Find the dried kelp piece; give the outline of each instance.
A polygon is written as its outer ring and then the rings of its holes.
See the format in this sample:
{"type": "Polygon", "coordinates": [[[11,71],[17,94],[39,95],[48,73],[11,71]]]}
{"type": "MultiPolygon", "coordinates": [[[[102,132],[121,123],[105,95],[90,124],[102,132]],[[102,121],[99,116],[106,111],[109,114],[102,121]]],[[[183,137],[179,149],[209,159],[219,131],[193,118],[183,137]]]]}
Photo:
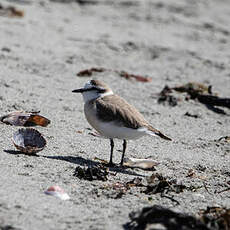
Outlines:
{"type": "Polygon", "coordinates": [[[137,75],[128,73],[125,71],[116,71],[120,76],[125,78],[128,79],[135,79],[136,81],[143,82],[150,82],[153,80],[149,77],[146,77],[141,75],[137,75]]]}
{"type": "Polygon", "coordinates": [[[175,212],[167,208],[161,206],[155,205],[151,207],[145,207],[140,211],[135,212],[131,212],[129,215],[131,222],[127,223],[124,227],[126,228],[124,229],[140,230],[155,229],[159,229],[159,225],[160,223],[162,229],[173,230],[177,230],[181,229],[186,230],[209,230],[211,229],[207,227],[198,219],[197,219],[193,216],[187,214],[175,212]],[[154,227],[157,223],[158,228],[154,228],[154,227]]]}
{"type": "Polygon", "coordinates": [[[201,116],[197,114],[192,114],[189,112],[187,112],[183,115],[186,116],[196,118],[200,118],[201,116]]]}
{"type": "Polygon", "coordinates": [[[117,182],[110,184],[108,184],[102,187],[103,191],[104,189],[108,190],[112,190],[112,193],[108,194],[107,195],[106,193],[107,197],[115,199],[121,198],[124,195],[133,187],[141,187],[145,186],[142,182],[142,178],[137,177],[130,181],[126,182],[117,182]]]}
{"type": "Polygon", "coordinates": [[[186,190],[186,186],[182,184],[177,184],[177,181],[173,179],[174,180],[170,180],[160,174],[156,173],[154,173],[149,177],[147,177],[147,180],[148,184],[146,190],[143,192],[146,194],[166,193],[171,192],[180,193],[184,191],[185,188],[186,190]]]}
{"type": "Polygon", "coordinates": [[[49,124],[50,124],[50,120],[40,115],[39,116],[39,112],[29,112],[19,111],[15,111],[0,117],[0,121],[6,124],[17,126],[35,126],[37,125],[45,127],[49,124]]]}
{"type": "Polygon", "coordinates": [[[96,165],[98,166],[94,166],[86,168],[87,169],[80,167],[81,166],[76,167],[75,171],[73,175],[79,178],[79,179],[83,179],[91,181],[96,180],[106,181],[108,178],[107,179],[108,173],[108,168],[102,165],[96,165]]]}
{"type": "Polygon", "coordinates": [[[117,73],[120,77],[122,77],[126,79],[135,79],[136,81],[143,82],[151,82],[152,80],[152,78],[145,76],[133,74],[131,74],[125,71],[114,70],[103,68],[97,68],[93,67],[93,68],[83,70],[77,73],[77,76],[82,77],[87,77],[92,76],[94,72],[105,72],[105,71],[109,72],[113,72],[117,73]]]}
{"type": "Polygon", "coordinates": [[[175,96],[171,95],[172,91],[173,90],[166,85],[160,93],[159,92],[158,99],[158,103],[160,104],[164,104],[168,103],[167,104],[174,107],[175,106],[178,104],[178,100],[175,96]]]}
{"type": "Polygon", "coordinates": [[[168,104],[173,105],[175,105],[173,95],[171,93],[174,91],[186,93],[188,94],[189,98],[194,100],[196,99],[201,103],[207,105],[207,107],[216,112],[219,113],[225,114],[225,112],[221,109],[216,108],[215,106],[219,106],[223,107],[230,108],[230,98],[221,98],[216,95],[212,93],[212,86],[206,86],[202,84],[194,82],[190,82],[184,85],[171,88],[167,86],[165,86],[163,90],[159,93],[158,103],[163,103],[161,102],[169,101],[170,103],[168,104]]]}
{"type": "Polygon", "coordinates": [[[199,213],[201,221],[207,225],[205,226],[213,226],[212,230],[226,230],[230,229],[230,209],[225,208],[221,207],[207,207],[206,210],[202,209],[199,213]]]}
{"type": "Polygon", "coordinates": [[[82,77],[88,76],[92,76],[93,72],[103,72],[107,70],[103,68],[97,68],[93,67],[93,68],[83,70],[77,73],[77,76],[82,77]]]}
{"type": "Polygon", "coordinates": [[[193,169],[189,169],[187,174],[186,177],[194,178],[197,177],[196,173],[193,169]]]}
{"type": "Polygon", "coordinates": [[[14,134],[12,139],[13,143],[18,150],[25,153],[30,154],[34,154],[42,150],[43,150],[46,145],[46,141],[42,134],[36,130],[31,128],[22,128],[17,131],[14,134]]]}
{"type": "Polygon", "coordinates": [[[172,89],[179,92],[189,92],[191,91],[202,94],[212,94],[212,86],[206,86],[203,84],[195,82],[189,82],[189,83],[179,86],[173,87],[172,89]]]}
{"type": "Polygon", "coordinates": [[[142,159],[128,158],[124,158],[124,163],[123,165],[127,167],[136,168],[138,168],[146,170],[155,170],[155,168],[153,168],[159,164],[159,163],[156,162],[150,159],[142,159]]]}
{"type": "Polygon", "coordinates": [[[15,17],[22,17],[24,16],[24,12],[21,10],[16,9],[14,6],[4,7],[0,4],[0,16],[15,17]]]}
{"type": "Polygon", "coordinates": [[[56,185],[49,187],[44,193],[47,195],[49,195],[57,197],[61,199],[62,200],[69,200],[70,198],[68,194],[60,187],[56,185]]]}

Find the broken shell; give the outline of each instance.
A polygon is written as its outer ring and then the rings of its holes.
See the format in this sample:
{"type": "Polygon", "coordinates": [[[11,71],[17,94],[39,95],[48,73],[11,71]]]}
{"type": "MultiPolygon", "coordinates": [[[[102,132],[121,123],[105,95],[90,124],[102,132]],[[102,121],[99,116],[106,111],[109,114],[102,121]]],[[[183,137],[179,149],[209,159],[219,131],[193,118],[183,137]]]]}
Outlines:
{"type": "Polygon", "coordinates": [[[15,132],[12,139],[14,144],[17,149],[25,153],[31,154],[36,153],[40,151],[44,148],[46,144],[46,140],[44,138],[41,133],[34,129],[30,128],[22,128],[15,132]]]}
{"type": "Polygon", "coordinates": [[[38,114],[40,112],[29,112],[19,111],[15,111],[8,114],[1,117],[0,116],[0,121],[6,124],[8,124],[18,126],[33,126],[37,125],[45,127],[50,123],[50,120],[38,114]]]}
{"type": "Polygon", "coordinates": [[[50,195],[60,198],[62,200],[66,200],[70,199],[69,195],[65,192],[64,191],[62,188],[56,185],[49,187],[44,193],[48,195],[50,195]]]}
{"type": "Polygon", "coordinates": [[[152,169],[160,163],[158,163],[150,159],[142,159],[128,158],[124,158],[124,166],[129,167],[135,168],[148,169],[152,169]]]}

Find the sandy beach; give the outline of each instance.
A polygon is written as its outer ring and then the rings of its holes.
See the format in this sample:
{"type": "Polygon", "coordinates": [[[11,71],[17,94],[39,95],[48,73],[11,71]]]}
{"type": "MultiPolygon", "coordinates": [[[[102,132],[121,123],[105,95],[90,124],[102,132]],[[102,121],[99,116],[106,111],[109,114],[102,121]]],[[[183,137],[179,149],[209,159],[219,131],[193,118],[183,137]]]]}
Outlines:
{"type": "MultiPolygon", "coordinates": [[[[219,138],[230,136],[230,110],[226,108],[220,113],[195,100],[185,100],[185,93],[175,93],[179,103],[175,106],[157,103],[157,96],[166,85],[173,87],[191,82],[197,82],[212,87],[212,92],[223,98],[230,98],[230,0],[191,1],[187,0],[153,0],[79,1],[17,0],[11,1],[1,0],[0,4],[5,7],[12,6],[23,12],[23,16],[0,14],[0,116],[16,110],[37,111],[52,121],[47,127],[33,127],[43,134],[47,142],[46,148],[35,156],[30,156],[16,151],[11,139],[13,135],[20,127],[0,123],[1,132],[0,139],[0,229],[34,230],[41,229],[113,229],[128,229],[124,226],[130,221],[129,214],[148,206],[161,205],[175,211],[196,216],[200,209],[216,206],[230,208],[230,191],[218,192],[230,187],[230,142],[219,138]],[[74,174],[76,166],[87,167],[98,163],[95,157],[109,161],[110,149],[109,140],[92,136],[93,131],[84,116],[82,96],[74,94],[70,91],[84,86],[89,79],[96,79],[106,82],[115,92],[137,108],[152,125],[174,140],[169,142],[156,137],[147,136],[137,140],[128,142],[126,157],[152,159],[159,163],[153,171],[125,168],[111,169],[107,181],[90,181],[77,178],[74,174]],[[116,197],[116,191],[107,188],[114,183],[125,183],[138,177],[144,179],[154,173],[158,173],[168,178],[174,179],[192,189],[177,193],[172,193],[174,201],[158,194],[146,194],[142,192],[143,188],[133,187],[120,197],[116,197]],[[58,185],[69,194],[70,200],[64,201],[43,193],[51,185],[58,185]],[[126,79],[118,74],[119,70],[133,74],[151,78],[150,82],[141,82],[134,79],[126,79]],[[78,72],[92,68],[106,68],[104,72],[93,72],[91,76],[77,77],[78,72]],[[187,176],[192,169],[194,176],[187,176]],[[195,116],[185,116],[186,112],[195,116]]],[[[115,140],[114,162],[119,163],[121,158],[122,140],[115,140]]]]}

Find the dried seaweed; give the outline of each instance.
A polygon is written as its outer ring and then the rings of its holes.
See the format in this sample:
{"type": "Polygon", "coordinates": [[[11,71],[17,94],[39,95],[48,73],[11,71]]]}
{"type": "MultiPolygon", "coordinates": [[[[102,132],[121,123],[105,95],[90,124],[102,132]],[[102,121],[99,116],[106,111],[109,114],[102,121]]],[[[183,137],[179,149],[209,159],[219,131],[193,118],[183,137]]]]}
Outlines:
{"type": "Polygon", "coordinates": [[[106,185],[102,187],[103,190],[107,190],[111,191],[112,189],[112,192],[108,194],[106,194],[108,198],[118,199],[122,197],[133,187],[141,187],[145,186],[142,182],[142,178],[137,177],[130,181],[126,182],[118,182],[106,185]]]}
{"type": "Polygon", "coordinates": [[[157,173],[153,173],[147,180],[148,184],[146,190],[143,192],[146,194],[152,194],[163,193],[167,193],[171,192],[180,193],[184,191],[187,187],[181,183],[182,184],[177,184],[177,181],[174,179],[170,180],[157,173]]]}
{"type": "Polygon", "coordinates": [[[158,99],[158,103],[161,104],[166,104],[166,103],[171,106],[173,107],[177,105],[178,104],[178,100],[175,96],[171,95],[172,91],[167,85],[166,85],[160,93],[159,92],[158,99]]]}
{"type": "Polygon", "coordinates": [[[88,181],[99,180],[104,181],[108,180],[107,175],[108,177],[108,168],[107,168],[100,164],[101,165],[85,168],[79,167],[81,166],[76,167],[75,171],[73,175],[79,178],[79,179],[90,180],[88,181]]]}
{"type": "Polygon", "coordinates": [[[210,230],[205,224],[201,222],[201,220],[195,218],[194,216],[182,213],[178,213],[171,210],[161,206],[155,205],[151,207],[146,207],[141,210],[142,211],[135,212],[131,212],[129,216],[131,220],[132,221],[123,226],[125,229],[136,230],[159,229],[160,224],[161,226],[160,230],[161,229],[174,230],[184,229],[182,230],[210,230]],[[155,228],[154,225],[156,225],[159,227],[155,228]]]}
{"type": "Polygon", "coordinates": [[[152,80],[151,78],[139,75],[131,74],[130,74],[125,71],[116,71],[120,76],[125,78],[128,79],[132,79],[132,78],[136,80],[136,81],[143,82],[151,82],[152,80]]]}
{"type": "Polygon", "coordinates": [[[221,207],[207,207],[206,210],[200,210],[199,214],[200,216],[201,221],[207,225],[210,229],[215,230],[229,230],[230,228],[230,209],[225,208],[221,207]]]}
{"type": "Polygon", "coordinates": [[[187,112],[183,115],[186,116],[196,118],[200,118],[200,116],[196,114],[192,114],[189,112],[187,112]]]}
{"type": "Polygon", "coordinates": [[[14,6],[4,7],[0,4],[0,16],[15,17],[24,17],[24,12],[21,10],[16,9],[14,6]]]}
{"type": "Polygon", "coordinates": [[[187,93],[187,95],[186,99],[191,99],[196,100],[203,104],[207,105],[209,109],[213,110],[215,112],[225,114],[225,112],[221,109],[214,107],[216,106],[225,107],[230,109],[230,98],[223,98],[219,97],[215,94],[212,93],[212,86],[206,86],[202,84],[194,82],[189,82],[187,84],[170,88],[171,87],[165,86],[163,89],[159,94],[158,103],[163,103],[167,102],[172,106],[178,105],[175,98],[172,94],[174,91],[182,93],[187,93]]]}
{"type": "Polygon", "coordinates": [[[92,76],[94,72],[103,72],[107,71],[108,72],[112,72],[116,73],[121,77],[122,77],[126,79],[135,79],[136,81],[143,82],[150,82],[152,79],[149,77],[143,76],[141,75],[131,74],[125,71],[121,71],[108,69],[104,68],[97,68],[93,67],[93,68],[83,70],[77,73],[77,76],[82,77],[87,77],[92,76]]]}
{"type": "Polygon", "coordinates": [[[86,69],[81,71],[77,73],[77,76],[82,77],[89,76],[93,76],[91,75],[95,72],[103,72],[107,70],[103,68],[94,68],[94,67],[90,69],[86,69]]]}

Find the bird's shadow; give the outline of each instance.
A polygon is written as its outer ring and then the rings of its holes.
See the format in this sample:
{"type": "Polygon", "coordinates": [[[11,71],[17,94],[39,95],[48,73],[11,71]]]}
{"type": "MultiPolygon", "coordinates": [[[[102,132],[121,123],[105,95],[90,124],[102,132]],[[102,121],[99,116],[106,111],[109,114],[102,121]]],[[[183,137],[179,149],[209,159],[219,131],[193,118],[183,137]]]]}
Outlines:
{"type": "Polygon", "coordinates": [[[15,150],[2,150],[5,152],[9,154],[16,155],[22,155],[34,157],[38,157],[40,156],[35,153],[31,154],[22,152],[23,151],[15,150]]]}
{"type": "MultiPolygon", "coordinates": [[[[102,163],[95,161],[94,161],[90,159],[86,159],[80,156],[50,156],[42,155],[42,157],[50,159],[60,160],[69,162],[77,165],[84,166],[92,167],[97,166],[102,163]]],[[[142,177],[145,177],[145,175],[141,174],[138,173],[133,171],[133,169],[127,168],[116,165],[113,167],[109,167],[110,172],[126,174],[126,175],[130,175],[142,177]]]]}
{"type": "MultiPolygon", "coordinates": [[[[43,157],[49,159],[65,161],[70,163],[82,166],[86,166],[91,167],[97,166],[102,163],[95,161],[94,161],[90,159],[86,159],[80,156],[60,156],[62,155],[52,156],[43,155],[31,154],[26,153],[16,150],[2,150],[5,152],[9,154],[16,155],[22,155],[34,157],[43,157]]],[[[109,167],[109,171],[112,172],[116,173],[120,173],[128,175],[136,176],[141,177],[145,177],[146,175],[141,174],[134,171],[135,170],[124,166],[122,167],[118,165],[113,166],[115,167],[109,167]]]]}

